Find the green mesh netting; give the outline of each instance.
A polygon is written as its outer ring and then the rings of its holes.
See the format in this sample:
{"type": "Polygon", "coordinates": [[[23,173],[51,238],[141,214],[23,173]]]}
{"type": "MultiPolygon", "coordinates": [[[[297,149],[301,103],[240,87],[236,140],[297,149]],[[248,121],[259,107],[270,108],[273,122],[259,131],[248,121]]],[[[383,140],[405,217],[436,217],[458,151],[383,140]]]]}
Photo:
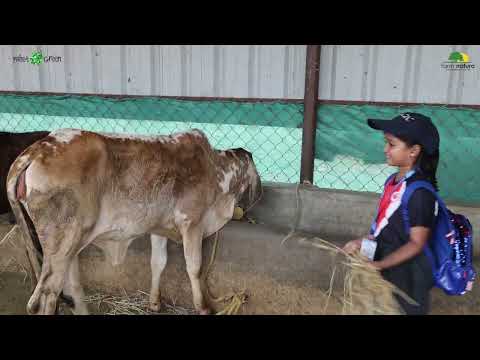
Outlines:
{"type": "MultiPolygon", "coordinates": [[[[213,100],[191,100],[168,98],[109,98],[98,96],[58,96],[16,95],[0,95],[0,131],[20,132],[70,127],[95,131],[149,134],[166,134],[191,128],[199,128],[207,134],[213,146],[220,149],[242,146],[252,152],[263,181],[299,182],[302,136],[303,104],[277,101],[254,101],[248,102],[213,100]]],[[[446,200],[467,204],[480,204],[480,195],[477,184],[480,179],[480,172],[476,171],[476,164],[480,163],[480,111],[466,108],[455,109],[437,106],[409,106],[337,105],[319,105],[317,126],[314,183],[319,187],[350,190],[379,192],[387,175],[396,170],[386,165],[383,154],[383,135],[365,125],[368,118],[391,118],[405,111],[419,112],[431,117],[439,130],[441,138],[441,158],[438,173],[441,194],[446,200]]]]}

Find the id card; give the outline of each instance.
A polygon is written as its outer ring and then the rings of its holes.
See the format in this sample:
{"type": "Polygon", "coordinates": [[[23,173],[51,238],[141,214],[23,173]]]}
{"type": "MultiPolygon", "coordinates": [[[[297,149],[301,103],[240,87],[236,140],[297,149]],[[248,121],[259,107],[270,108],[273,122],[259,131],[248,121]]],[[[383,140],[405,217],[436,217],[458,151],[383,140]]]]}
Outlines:
{"type": "Polygon", "coordinates": [[[373,260],[375,253],[376,248],[377,246],[377,242],[375,241],[364,238],[361,243],[360,253],[365,256],[370,260],[373,260]]]}

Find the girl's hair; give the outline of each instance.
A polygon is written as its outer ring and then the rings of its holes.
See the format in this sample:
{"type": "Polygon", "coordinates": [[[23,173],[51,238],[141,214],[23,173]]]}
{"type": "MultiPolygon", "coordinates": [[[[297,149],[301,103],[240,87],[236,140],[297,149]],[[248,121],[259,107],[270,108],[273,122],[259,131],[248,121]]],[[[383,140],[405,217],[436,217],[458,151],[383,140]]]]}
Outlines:
{"type": "MultiPolygon", "coordinates": [[[[436,173],[438,165],[439,159],[439,152],[438,148],[432,155],[427,154],[424,150],[422,145],[418,143],[421,147],[421,151],[416,161],[415,165],[417,169],[421,173],[426,177],[428,181],[432,184],[436,191],[438,191],[438,186],[436,177],[436,173]]],[[[400,139],[406,143],[408,147],[410,147],[416,144],[411,142],[410,140],[406,139],[401,136],[396,136],[400,139]]]]}

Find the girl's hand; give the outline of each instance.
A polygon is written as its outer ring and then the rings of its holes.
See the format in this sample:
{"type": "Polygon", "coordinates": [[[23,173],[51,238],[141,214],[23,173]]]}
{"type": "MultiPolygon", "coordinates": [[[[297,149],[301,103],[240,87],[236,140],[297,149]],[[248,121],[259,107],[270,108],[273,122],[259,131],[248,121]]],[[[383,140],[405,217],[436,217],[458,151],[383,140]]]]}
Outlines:
{"type": "Polygon", "coordinates": [[[354,240],[349,241],[345,246],[344,244],[343,250],[347,252],[349,254],[351,254],[356,251],[359,251],[361,247],[362,239],[365,238],[372,240],[375,240],[375,237],[373,235],[369,234],[354,240]]]}
{"type": "Polygon", "coordinates": [[[383,266],[384,265],[380,262],[382,261],[370,261],[369,263],[378,270],[382,270],[383,266]]]}
{"type": "Polygon", "coordinates": [[[359,251],[361,247],[361,244],[362,240],[360,239],[354,239],[356,240],[349,241],[343,248],[343,249],[347,254],[351,254],[355,252],[355,251],[359,251]]]}

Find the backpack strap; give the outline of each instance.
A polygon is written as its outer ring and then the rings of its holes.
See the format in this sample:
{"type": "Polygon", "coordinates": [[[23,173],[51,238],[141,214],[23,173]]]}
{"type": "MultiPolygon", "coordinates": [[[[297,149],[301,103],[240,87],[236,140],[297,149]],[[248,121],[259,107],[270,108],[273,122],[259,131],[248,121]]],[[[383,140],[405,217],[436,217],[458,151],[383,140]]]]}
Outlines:
{"type": "Polygon", "coordinates": [[[429,182],[421,180],[413,182],[407,186],[401,200],[401,206],[402,216],[404,223],[405,232],[408,234],[410,233],[410,225],[408,211],[408,203],[411,197],[416,190],[420,188],[424,188],[433,193],[437,199],[437,195],[435,190],[429,182]]]}
{"type": "MultiPolygon", "coordinates": [[[[447,213],[447,209],[442,199],[438,196],[437,192],[430,182],[422,180],[417,180],[408,185],[402,197],[401,202],[401,208],[405,231],[408,236],[410,233],[410,224],[408,212],[408,202],[415,191],[420,188],[423,188],[429,191],[434,195],[439,207],[438,210],[447,213]]],[[[433,265],[435,262],[430,246],[426,245],[424,249],[425,253],[433,265]]]]}
{"type": "Polygon", "coordinates": [[[401,199],[402,215],[404,221],[404,225],[406,233],[409,234],[410,232],[410,225],[408,213],[408,203],[411,197],[416,190],[420,188],[423,188],[431,192],[435,197],[439,207],[439,211],[441,210],[447,212],[447,208],[442,199],[438,196],[437,192],[434,188],[431,183],[423,180],[417,180],[408,185],[401,199]]]}

